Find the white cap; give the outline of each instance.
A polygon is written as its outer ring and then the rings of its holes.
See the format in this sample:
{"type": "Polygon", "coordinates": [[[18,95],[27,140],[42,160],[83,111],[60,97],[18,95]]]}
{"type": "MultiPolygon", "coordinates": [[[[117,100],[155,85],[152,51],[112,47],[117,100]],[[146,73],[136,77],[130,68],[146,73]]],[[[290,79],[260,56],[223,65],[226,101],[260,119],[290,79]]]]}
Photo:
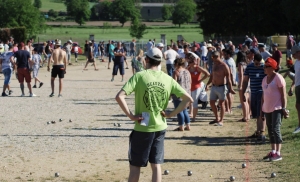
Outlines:
{"type": "Polygon", "coordinates": [[[72,40],[67,41],[70,42],[72,44],[73,43],[72,40]]]}
{"type": "Polygon", "coordinates": [[[163,55],[162,56],[162,51],[159,49],[155,47],[153,48],[148,51],[147,52],[146,54],[148,57],[157,61],[162,61],[163,55]]]}
{"type": "Polygon", "coordinates": [[[2,48],[4,48],[3,44],[0,44],[0,48],[4,49],[2,48]]]}
{"type": "Polygon", "coordinates": [[[159,43],[158,42],[157,47],[164,47],[164,44],[163,43],[159,43]]]}

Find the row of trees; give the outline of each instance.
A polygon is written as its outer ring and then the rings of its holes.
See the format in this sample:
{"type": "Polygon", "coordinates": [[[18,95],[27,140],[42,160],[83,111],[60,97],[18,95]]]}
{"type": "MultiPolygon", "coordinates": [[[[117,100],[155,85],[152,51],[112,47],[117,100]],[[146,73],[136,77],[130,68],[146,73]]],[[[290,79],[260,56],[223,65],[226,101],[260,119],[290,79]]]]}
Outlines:
{"type": "Polygon", "coordinates": [[[290,0],[253,0],[249,1],[241,0],[210,0],[205,1],[197,2],[198,20],[205,35],[221,35],[225,36],[232,35],[239,35],[252,34],[266,36],[276,34],[286,34],[288,31],[295,35],[300,32],[300,14],[296,12],[300,7],[300,1],[290,0]]]}

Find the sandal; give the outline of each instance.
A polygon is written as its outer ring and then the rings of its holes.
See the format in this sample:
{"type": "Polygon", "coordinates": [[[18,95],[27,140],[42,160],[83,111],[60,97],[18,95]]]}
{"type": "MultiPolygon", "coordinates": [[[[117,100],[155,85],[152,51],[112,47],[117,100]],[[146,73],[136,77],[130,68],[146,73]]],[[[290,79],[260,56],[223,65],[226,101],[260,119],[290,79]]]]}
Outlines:
{"type": "Polygon", "coordinates": [[[181,130],[179,127],[173,130],[174,131],[183,131],[185,130],[181,130]]]}
{"type": "Polygon", "coordinates": [[[246,122],[249,121],[243,118],[237,121],[238,122],[246,122]]]}
{"type": "Polygon", "coordinates": [[[189,131],[192,129],[188,129],[186,126],[184,129],[184,130],[189,131]]]}

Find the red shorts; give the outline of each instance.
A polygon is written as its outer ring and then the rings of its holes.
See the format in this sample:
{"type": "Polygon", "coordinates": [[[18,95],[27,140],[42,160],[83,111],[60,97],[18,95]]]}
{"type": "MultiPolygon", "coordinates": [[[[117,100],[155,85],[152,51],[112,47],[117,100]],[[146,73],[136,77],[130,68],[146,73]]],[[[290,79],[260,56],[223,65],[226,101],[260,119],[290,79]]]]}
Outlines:
{"type": "Polygon", "coordinates": [[[18,79],[19,83],[24,83],[24,77],[26,82],[26,83],[30,83],[31,81],[31,76],[29,70],[30,69],[24,68],[18,68],[17,71],[18,75],[18,79]]]}

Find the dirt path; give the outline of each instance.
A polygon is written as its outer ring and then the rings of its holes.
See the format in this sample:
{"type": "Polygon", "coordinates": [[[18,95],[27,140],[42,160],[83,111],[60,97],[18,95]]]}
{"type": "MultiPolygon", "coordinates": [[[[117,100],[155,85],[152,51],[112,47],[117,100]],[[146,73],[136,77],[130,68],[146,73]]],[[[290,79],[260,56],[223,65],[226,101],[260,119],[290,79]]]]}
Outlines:
{"type": "MultiPolygon", "coordinates": [[[[84,25],[91,26],[103,26],[104,23],[107,22],[111,24],[113,26],[121,26],[120,22],[116,21],[89,21],[84,24],[84,25]]],[[[144,23],[148,26],[173,26],[172,22],[142,22],[144,23]]],[[[73,26],[80,25],[75,22],[46,22],[47,25],[54,25],[59,26],[57,25],[69,26],[73,26]]],[[[130,25],[130,21],[129,21],[124,24],[125,27],[129,27],[130,25]]]]}
{"type": "MultiPolygon", "coordinates": [[[[124,115],[114,100],[115,95],[123,84],[119,75],[114,82],[110,82],[111,70],[106,69],[106,63],[99,63],[100,71],[94,71],[90,65],[88,71],[82,71],[81,63],[68,68],[64,84],[63,98],[49,98],[50,90],[50,74],[44,67],[40,71],[39,76],[44,83],[44,87],[34,89],[34,93],[39,96],[34,98],[20,97],[19,86],[14,76],[11,85],[14,92],[11,97],[0,97],[1,104],[0,127],[0,181],[103,181],[107,182],[116,181],[126,181],[129,172],[127,155],[129,134],[134,124],[124,115]],[[56,124],[46,124],[51,120],[56,120],[56,124]],[[121,123],[121,127],[115,127],[113,123],[121,123]],[[60,173],[60,177],[54,177],[56,171],[60,173]],[[63,121],[59,122],[60,117],[63,121]]],[[[163,181],[206,181],[228,181],[231,175],[235,176],[237,181],[269,181],[269,177],[272,171],[276,171],[270,163],[265,163],[260,160],[268,151],[268,145],[258,145],[253,141],[246,144],[244,136],[251,134],[254,129],[254,120],[250,120],[249,124],[235,122],[240,118],[240,110],[234,109],[234,115],[227,115],[224,127],[209,126],[208,122],[213,119],[212,114],[209,110],[199,111],[197,121],[192,124],[192,131],[178,132],[172,131],[176,126],[177,122],[170,119],[165,142],[165,162],[162,166],[162,170],[170,170],[170,175],[163,175],[163,181]],[[240,166],[246,161],[248,167],[244,169],[240,166]],[[187,170],[192,170],[193,176],[187,176],[187,170]]],[[[151,170],[149,166],[142,169],[141,181],[151,181],[151,170]]],[[[129,107],[133,110],[133,95],[128,98],[129,107]]],[[[126,81],[131,75],[130,71],[126,70],[126,81]]],[[[0,82],[3,82],[3,75],[1,75],[0,82]]],[[[169,108],[173,107],[171,102],[169,108]]]]}

